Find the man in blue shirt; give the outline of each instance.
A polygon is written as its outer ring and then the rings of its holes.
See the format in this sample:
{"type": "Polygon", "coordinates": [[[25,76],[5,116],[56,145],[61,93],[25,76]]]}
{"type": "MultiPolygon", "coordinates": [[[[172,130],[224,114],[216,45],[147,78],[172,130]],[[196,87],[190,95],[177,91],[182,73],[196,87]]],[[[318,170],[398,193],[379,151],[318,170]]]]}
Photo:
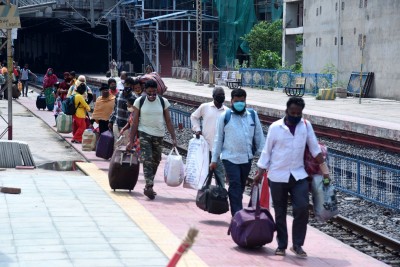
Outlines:
{"type": "Polygon", "coordinates": [[[229,183],[229,188],[228,190],[232,216],[238,211],[242,209],[242,197],[247,179],[251,168],[251,163],[254,156],[255,152],[260,151],[263,146],[264,137],[260,121],[257,115],[254,111],[246,109],[246,91],[242,89],[234,89],[231,93],[231,109],[222,113],[218,119],[211,160],[210,169],[213,170],[217,167],[217,159],[221,157],[229,183]],[[228,122],[226,112],[232,113],[228,122]]]}

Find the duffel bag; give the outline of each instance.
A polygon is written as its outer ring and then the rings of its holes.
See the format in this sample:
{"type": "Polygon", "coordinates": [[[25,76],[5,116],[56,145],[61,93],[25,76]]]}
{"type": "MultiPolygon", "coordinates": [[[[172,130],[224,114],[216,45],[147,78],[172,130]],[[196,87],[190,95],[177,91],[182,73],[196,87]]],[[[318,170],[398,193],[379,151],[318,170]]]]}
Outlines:
{"type": "Polygon", "coordinates": [[[230,225],[228,231],[228,235],[230,234],[234,242],[241,247],[248,248],[255,248],[263,246],[268,243],[272,242],[275,229],[275,223],[273,217],[267,209],[261,208],[259,200],[259,193],[258,186],[253,186],[253,190],[257,190],[257,202],[255,207],[252,207],[252,202],[250,199],[249,207],[243,209],[237,212],[233,217],[230,225]]]}
{"type": "Polygon", "coordinates": [[[212,177],[214,172],[210,172],[207,177],[202,188],[198,191],[196,199],[196,205],[201,209],[213,214],[221,214],[225,213],[229,211],[228,194],[227,190],[222,186],[220,180],[216,175],[216,185],[211,185],[212,177]]]}

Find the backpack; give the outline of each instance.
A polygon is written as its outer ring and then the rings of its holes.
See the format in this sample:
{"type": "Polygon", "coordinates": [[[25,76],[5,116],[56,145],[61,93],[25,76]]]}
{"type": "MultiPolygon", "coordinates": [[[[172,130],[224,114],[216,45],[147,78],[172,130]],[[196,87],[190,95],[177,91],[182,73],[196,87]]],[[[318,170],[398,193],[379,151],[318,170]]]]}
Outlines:
{"type": "MultiPolygon", "coordinates": [[[[139,112],[144,103],[146,98],[145,96],[141,96],[139,102],[139,112]]],[[[160,100],[162,106],[163,112],[165,108],[165,103],[163,97],[159,95],[158,96],[158,97],[160,100]]]]}
{"type": "Polygon", "coordinates": [[[69,115],[75,115],[76,111],[80,104],[79,102],[77,107],[75,107],[75,101],[74,103],[75,95],[73,95],[69,97],[65,99],[62,103],[62,110],[64,114],[69,115]]]}
{"type": "MultiPolygon", "coordinates": [[[[231,117],[232,111],[231,109],[227,109],[225,115],[224,122],[225,127],[229,121],[231,117]]],[[[254,124],[254,126],[256,122],[255,117],[255,111],[251,108],[247,108],[247,111],[249,111],[251,115],[254,124]]],[[[255,134],[254,132],[252,146],[252,151],[253,155],[255,154],[257,150],[255,142],[255,134]]]]}

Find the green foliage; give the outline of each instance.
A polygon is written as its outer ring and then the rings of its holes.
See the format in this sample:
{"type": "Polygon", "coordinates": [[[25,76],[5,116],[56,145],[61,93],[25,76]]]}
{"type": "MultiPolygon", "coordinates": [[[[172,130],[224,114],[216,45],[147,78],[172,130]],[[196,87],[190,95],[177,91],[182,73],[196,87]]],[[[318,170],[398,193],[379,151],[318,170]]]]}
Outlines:
{"type": "Polygon", "coordinates": [[[242,64],[240,64],[238,59],[235,59],[235,63],[234,68],[235,70],[239,70],[241,68],[248,68],[248,61],[246,60],[243,61],[242,64]]]}
{"type": "Polygon", "coordinates": [[[281,58],[278,54],[278,53],[267,50],[268,51],[261,51],[259,54],[255,64],[257,68],[277,69],[278,68],[281,66],[281,58]]]}
{"type": "Polygon", "coordinates": [[[327,63],[323,68],[321,71],[322,74],[331,74],[333,80],[332,87],[347,87],[346,82],[338,80],[337,78],[338,74],[338,71],[335,65],[331,63],[327,63]]]}
{"type": "MultiPolygon", "coordinates": [[[[261,53],[261,52],[266,51],[274,52],[280,59],[282,51],[282,20],[277,20],[271,23],[263,21],[255,25],[249,33],[241,38],[247,42],[250,49],[251,58],[253,67],[261,67],[256,64],[261,53]]],[[[264,61],[260,59],[260,62],[264,61]]]]}

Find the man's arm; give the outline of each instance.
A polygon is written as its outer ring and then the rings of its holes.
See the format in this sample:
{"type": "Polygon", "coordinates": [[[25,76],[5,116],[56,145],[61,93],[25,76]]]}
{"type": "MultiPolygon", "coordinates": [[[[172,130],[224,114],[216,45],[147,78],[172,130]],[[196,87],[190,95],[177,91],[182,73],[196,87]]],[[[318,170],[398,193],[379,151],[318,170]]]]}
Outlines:
{"type": "Polygon", "coordinates": [[[326,163],[324,158],[320,147],[316,136],[312,126],[309,122],[306,122],[307,132],[307,145],[309,150],[311,154],[316,160],[317,161],[325,179],[326,179],[328,180],[323,182],[328,184],[330,179],[329,174],[329,169],[327,163],[326,163]]]}
{"type": "Polygon", "coordinates": [[[225,112],[223,112],[220,116],[217,121],[213,147],[212,150],[212,156],[211,160],[210,169],[212,170],[216,168],[218,159],[220,156],[222,149],[224,138],[224,133],[225,121],[224,123],[225,116],[225,112]]]}
{"type": "Polygon", "coordinates": [[[114,122],[115,122],[117,110],[118,104],[118,97],[116,97],[115,100],[113,111],[111,115],[110,114],[109,122],[108,126],[110,130],[112,130],[114,122]]]}
{"type": "Polygon", "coordinates": [[[175,132],[175,130],[170,117],[169,108],[165,108],[163,112],[164,113],[164,117],[166,124],[168,130],[171,136],[173,145],[174,146],[176,147],[177,143],[175,132]]]}
{"type": "Polygon", "coordinates": [[[201,126],[200,119],[202,116],[202,109],[203,105],[199,105],[201,106],[193,112],[190,117],[190,118],[192,125],[192,130],[197,134],[201,134],[201,126]]]}

